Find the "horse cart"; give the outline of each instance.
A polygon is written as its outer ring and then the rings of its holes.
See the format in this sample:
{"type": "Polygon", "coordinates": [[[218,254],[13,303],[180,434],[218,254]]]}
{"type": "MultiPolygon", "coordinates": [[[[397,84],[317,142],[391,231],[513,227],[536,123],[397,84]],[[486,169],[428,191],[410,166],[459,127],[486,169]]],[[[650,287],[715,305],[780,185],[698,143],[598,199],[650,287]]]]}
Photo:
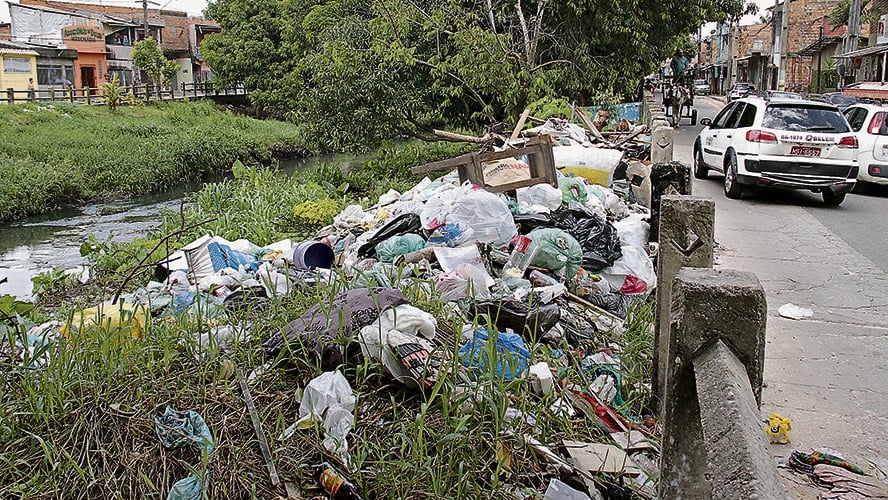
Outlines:
{"type": "Polygon", "coordinates": [[[697,111],[693,105],[694,96],[687,86],[673,83],[665,86],[663,94],[663,104],[665,108],[666,115],[674,127],[679,127],[682,119],[688,118],[692,127],[697,124],[697,111]]]}

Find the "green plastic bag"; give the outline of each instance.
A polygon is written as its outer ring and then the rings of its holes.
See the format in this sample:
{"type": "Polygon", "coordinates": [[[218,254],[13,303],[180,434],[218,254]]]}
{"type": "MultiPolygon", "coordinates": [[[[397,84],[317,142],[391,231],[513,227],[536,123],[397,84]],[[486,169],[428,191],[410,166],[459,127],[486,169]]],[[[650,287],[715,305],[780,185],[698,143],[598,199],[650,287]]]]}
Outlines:
{"type": "Polygon", "coordinates": [[[378,260],[385,263],[391,263],[395,257],[416,251],[425,248],[426,242],[422,237],[416,234],[411,233],[400,236],[395,236],[378,243],[375,248],[378,260]]]}
{"type": "Polygon", "coordinates": [[[582,248],[575,238],[563,230],[552,228],[537,228],[527,235],[532,241],[529,251],[535,253],[531,265],[545,268],[557,275],[557,277],[569,279],[575,276],[582,264],[583,254],[582,248]]]}
{"type": "Polygon", "coordinates": [[[558,179],[559,189],[561,190],[564,204],[569,204],[572,200],[584,205],[588,198],[586,186],[584,181],[582,178],[572,177],[561,177],[558,179]]]}

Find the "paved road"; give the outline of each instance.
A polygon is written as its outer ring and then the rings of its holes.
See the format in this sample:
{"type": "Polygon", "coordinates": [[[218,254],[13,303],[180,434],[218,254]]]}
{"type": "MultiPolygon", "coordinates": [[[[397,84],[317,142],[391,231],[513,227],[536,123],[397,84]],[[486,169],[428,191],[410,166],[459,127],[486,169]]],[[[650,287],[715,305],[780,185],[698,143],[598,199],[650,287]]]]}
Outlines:
{"type": "MultiPolygon", "coordinates": [[[[852,247],[869,259],[884,272],[888,272],[888,244],[884,235],[888,235],[888,188],[870,185],[865,186],[848,196],[840,208],[825,207],[819,194],[812,193],[808,191],[748,190],[744,199],[757,203],[782,206],[787,205],[802,207],[809,213],[852,247]]],[[[690,127],[686,119],[676,135],[676,158],[691,163],[691,147],[702,126],[690,127]]],[[[697,97],[695,103],[699,118],[713,118],[723,105],[720,97],[697,97]]],[[[723,177],[716,173],[711,175],[713,185],[721,183],[723,177]]]]}
{"type": "MultiPolygon", "coordinates": [[[[724,198],[721,174],[712,174],[710,180],[694,181],[694,194],[716,200],[716,266],[755,272],[767,293],[768,313],[762,415],[776,412],[793,419],[793,438],[790,446],[771,445],[776,458],[785,458],[794,447],[805,451],[822,446],[837,450],[866,467],[869,460],[888,459],[888,277],[888,248],[884,248],[888,199],[883,195],[849,196],[841,208],[824,207],[817,194],[797,192],[759,192],[737,201],[724,198]],[[813,309],[814,315],[810,320],[796,321],[779,317],[777,309],[788,302],[813,309]]],[[[675,159],[691,164],[693,143],[700,128],[685,124],[676,132],[675,159]]],[[[697,98],[699,117],[713,117],[720,105],[712,98],[697,98]]],[[[799,477],[788,474],[791,498],[817,498],[815,494],[794,483],[799,477]]]]}

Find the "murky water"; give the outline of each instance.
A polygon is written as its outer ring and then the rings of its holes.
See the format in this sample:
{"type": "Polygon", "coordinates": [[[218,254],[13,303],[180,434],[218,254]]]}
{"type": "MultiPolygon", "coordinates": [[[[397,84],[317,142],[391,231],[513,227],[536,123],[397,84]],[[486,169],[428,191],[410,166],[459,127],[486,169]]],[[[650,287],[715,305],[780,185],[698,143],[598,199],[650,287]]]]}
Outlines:
{"type": "MultiPolygon", "coordinates": [[[[187,193],[200,189],[200,183],[159,194],[130,200],[95,204],[72,208],[10,224],[0,226],[0,294],[12,294],[22,298],[29,298],[32,290],[31,276],[61,266],[69,270],[83,265],[84,261],[80,254],[80,247],[92,233],[102,242],[113,236],[115,241],[130,241],[159,225],[162,210],[177,210],[187,193]]],[[[312,159],[287,161],[281,164],[281,175],[288,175],[321,161],[340,161],[339,157],[320,157],[312,159]]],[[[349,163],[350,157],[341,157],[343,163],[349,163]]]]}

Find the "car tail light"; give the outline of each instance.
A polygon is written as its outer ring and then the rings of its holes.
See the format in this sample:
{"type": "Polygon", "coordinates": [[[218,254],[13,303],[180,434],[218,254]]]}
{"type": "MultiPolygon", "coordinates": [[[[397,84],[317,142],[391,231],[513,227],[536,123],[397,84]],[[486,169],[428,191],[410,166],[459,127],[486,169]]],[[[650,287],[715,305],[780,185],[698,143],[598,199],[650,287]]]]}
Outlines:
{"type": "Polygon", "coordinates": [[[868,129],[869,134],[874,135],[878,135],[880,131],[881,127],[884,122],[886,113],[884,112],[876,112],[870,122],[868,129]]]}
{"type": "Polygon", "coordinates": [[[869,171],[870,175],[881,175],[882,171],[880,166],[870,166],[869,171]]]}
{"type": "Polygon", "coordinates": [[[777,136],[773,133],[761,130],[749,130],[746,134],[746,140],[750,142],[769,143],[777,143],[777,136]]]}
{"type": "Polygon", "coordinates": [[[854,149],[858,148],[858,141],[856,136],[846,136],[841,138],[838,143],[838,148],[849,148],[854,149]]]}

